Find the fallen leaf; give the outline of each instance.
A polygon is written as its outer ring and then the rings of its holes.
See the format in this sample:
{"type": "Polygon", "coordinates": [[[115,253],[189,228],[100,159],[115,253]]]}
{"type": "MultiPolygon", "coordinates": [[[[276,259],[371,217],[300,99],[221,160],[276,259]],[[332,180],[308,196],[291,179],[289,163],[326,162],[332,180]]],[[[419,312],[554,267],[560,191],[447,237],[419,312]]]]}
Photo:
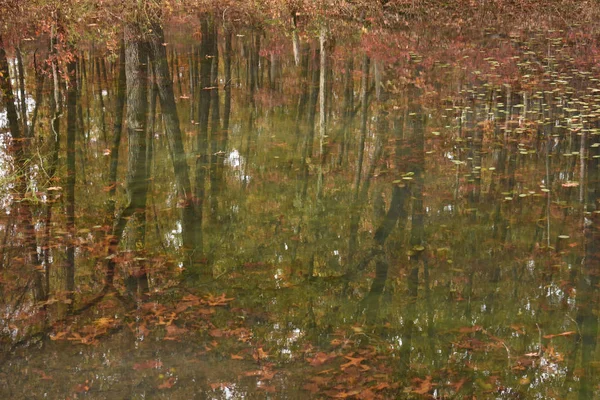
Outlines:
{"type": "Polygon", "coordinates": [[[571,335],[576,334],[576,331],[568,331],[566,332],[565,332],[557,334],[551,334],[543,336],[543,338],[548,339],[555,338],[553,337],[567,336],[571,335]]]}
{"type": "Polygon", "coordinates": [[[210,386],[212,390],[221,389],[223,389],[231,385],[229,384],[231,383],[223,382],[220,382],[216,383],[211,383],[210,386]]]}
{"type": "Polygon", "coordinates": [[[260,349],[259,347],[253,357],[256,359],[254,360],[260,360],[265,359],[269,357],[269,354],[264,351],[262,347],[260,349]]]}
{"type": "Polygon", "coordinates": [[[422,379],[417,378],[413,379],[413,384],[414,382],[415,386],[412,392],[423,395],[428,393],[433,387],[433,385],[431,381],[432,377],[431,376],[427,376],[424,380],[422,379]]]}
{"type": "Polygon", "coordinates": [[[340,367],[342,370],[347,368],[351,366],[362,367],[366,367],[361,365],[361,362],[365,360],[365,358],[361,357],[359,357],[355,358],[347,356],[343,357],[350,361],[349,362],[341,365],[340,367]]]}
{"type": "Polygon", "coordinates": [[[89,391],[90,390],[89,381],[87,380],[82,384],[77,384],[74,389],[75,392],[80,393],[84,393],[89,391]]]}
{"type": "Polygon", "coordinates": [[[314,358],[308,358],[307,361],[309,361],[310,365],[314,367],[316,367],[322,365],[328,361],[332,359],[337,357],[337,355],[333,354],[329,354],[322,352],[320,352],[315,354],[314,358]]]}
{"type": "Polygon", "coordinates": [[[163,363],[161,361],[157,360],[148,360],[143,362],[134,364],[133,369],[136,370],[143,370],[156,368],[157,369],[161,367],[162,367],[163,363]]]}
{"type": "Polygon", "coordinates": [[[269,385],[259,385],[258,387],[259,389],[269,393],[275,393],[276,391],[276,390],[275,386],[269,385]]]}
{"type": "Polygon", "coordinates": [[[319,392],[319,390],[320,390],[318,385],[314,383],[308,383],[304,385],[301,387],[305,390],[309,391],[313,395],[319,392]]]}
{"type": "Polygon", "coordinates": [[[208,295],[205,301],[210,306],[224,306],[229,305],[227,304],[235,299],[233,298],[226,298],[226,297],[225,293],[222,294],[218,296],[215,296],[211,294],[208,295]]]}
{"type": "Polygon", "coordinates": [[[471,333],[479,331],[483,328],[482,327],[477,325],[473,325],[475,326],[467,327],[463,327],[459,328],[459,332],[462,333],[471,333]]]}
{"type": "Polygon", "coordinates": [[[373,387],[371,389],[379,391],[380,390],[387,389],[385,388],[390,388],[390,385],[386,382],[382,382],[373,387]]]}
{"type": "Polygon", "coordinates": [[[176,382],[176,378],[175,377],[171,377],[169,378],[159,385],[158,384],[158,389],[169,389],[173,387],[176,382]]]}

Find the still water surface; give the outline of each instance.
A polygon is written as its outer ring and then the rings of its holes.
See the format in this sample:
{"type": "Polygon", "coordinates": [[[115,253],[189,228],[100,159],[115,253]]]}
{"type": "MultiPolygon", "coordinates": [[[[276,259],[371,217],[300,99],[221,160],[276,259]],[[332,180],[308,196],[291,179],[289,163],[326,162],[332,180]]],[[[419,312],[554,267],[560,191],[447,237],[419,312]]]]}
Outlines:
{"type": "Polygon", "coordinates": [[[76,82],[65,91],[65,110],[55,113],[51,81],[46,81],[38,98],[33,68],[26,77],[29,121],[39,105],[35,149],[24,160],[10,153],[8,119],[1,113],[3,187],[0,226],[3,259],[2,338],[6,353],[0,368],[1,398],[186,399],[422,398],[591,399],[598,395],[598,232],[599,88],[597,71],[574,64],[567,46],[545,32],[478,36],[471,56],[435,52],[394,56],[393,46],[364,48],[351,40],[304,40],[297,66],[286,36],[245,31],[206,37],[207,47],[184,32],[167,32],[166,61],[151,58],[146,80],[136,81],[127,69],[128,90],[119,94],[122,58],[82,47],[76,67],[76,82]],[[122,138],[114,143],[120,101],[126,103],[122,138]],[[42,296],[30,295],[41,272],[42,296]],[[27,176],[26,183],[8,178],[16,170],[27,176]],[[136,127],[135,111],[146,117],[144,125],[136,127]],[[175,102],[164,101],[170,89],[175,102]],[[169,75],[159,76],[161,63],[169,75]]]}

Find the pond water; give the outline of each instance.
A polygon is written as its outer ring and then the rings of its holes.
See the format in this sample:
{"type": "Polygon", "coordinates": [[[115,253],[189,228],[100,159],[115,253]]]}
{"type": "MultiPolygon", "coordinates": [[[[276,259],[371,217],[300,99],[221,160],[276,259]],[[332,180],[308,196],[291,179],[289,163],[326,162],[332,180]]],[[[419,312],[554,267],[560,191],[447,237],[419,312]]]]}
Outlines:
{"type": "MultiPolygon", "coordinates": [[[[0,111],[1,244],[0,288],[2,295],[0,391],[1,398],[186,399],[407,398],[590,399],[599,396],[598,319],[598,235],[600,76],[596,68],[576,60],[578,42],[561,31],[513,32],[509,35],[481,32],[468,39],[420,37],[427,43],[407,52],[399,43],[416,41],[410,34],[332,30],[321,44],[318,37],[300,37],[296,55],[291,38],[278,31],[227,30],[202,22],[199,36],[190,29],[166,28],[166,38],[147,47],[132,40],[110,51],[89,45],[75,51],[76,59],[55,89],[51,73],[38,80],[32,62],[25,62],[25,88],[15,98],[22,125],[21,103],[27,108],[23,146],[11,146],[10,112],[0,111]]],[[[38,44],[23,50],[26,60],[31,59],[38,44]]],[[[18,63],[8,53],[11,73],[18,63]]]]}

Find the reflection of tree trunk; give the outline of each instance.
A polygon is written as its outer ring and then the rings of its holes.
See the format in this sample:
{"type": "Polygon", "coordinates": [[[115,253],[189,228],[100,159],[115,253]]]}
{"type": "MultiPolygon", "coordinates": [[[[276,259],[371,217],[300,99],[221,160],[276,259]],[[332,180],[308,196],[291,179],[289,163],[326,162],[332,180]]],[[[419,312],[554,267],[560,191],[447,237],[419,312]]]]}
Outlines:
{"type": "Polygon", "coordinates": [[[96,61],[97,81],[96,81],[98,97],[100,104],[100,113],[101,127],[102,137],[105,143],[107,143],[107,139],[105,111],[102,83],[101,80],[101,70],[100,65],[101,61],[99,56],[96,56],[96,61]]]}
{"type": "Polygon", "coordinates": [[[197,244],[196,251],[198,256],[201,257],[203,250],[202,226],[204,217],[203,214],[203,209],[205,197],[205,183],[209,165],[209,122],[211,97],[211,88],[212,56],[215,49],[215,29],[211,16],[206,16],[201,22],[202,42],[200,48],[200,85],[198,119],[198,128],[196,148],[197,153],[196,158],[196,180],[195,185],[196,199],[196,238],[197,244]]]}
{"type": "Polygon", "coordinates": [[[21,145],[19,141],[21,137],[19,126],[18,116],[15,104],[15,98],[12,89],[10,78],[9,67],[4,47],[2,36],[0,36],[0,88],[5,105],[10,129],[13,141],[13,145],[18,147],[21,145]]]}
{"type": "MultiPolygon", "coordinates": [[[[110,242],[110,254],[115,255],[126,226],[129,221],[133,222],[132,234],[136,248],[144,248],[146,217],[145,213],[148,188],[147,147],[148,69],[148,43],[140,40],[140,32],[132,26],[128,26],[125,31],[124,53],[127,107],[128,166],[126,182],[127,192],[127,204],[116,218],[110,242]]],[[[147,277],[144,264],[136,265],[125,280],[126,286],[131,295],[139,288],[144,293],[147,289],[147,277]]],[[[107,278],[107,285],[112,286],[114,277],[115,267],[114,258],[110,257],[108,265],[107,278]]],[[[122,88],[117,88],[120,95],[122,88]]]]}
{"type": "MultiPolygon", "coordinates": [[[[368,78],[369,58],[364,54],[363,61],[361,83],[361,108],[362,112],[357,165],[356,169],[354,186],[355,190],[355,196],[354,206],[355,208],[359,207],[359,196],[364,156],[364,150],[367,132],[368,108],[368,78]]],[[[351,217],[350,221],[349,250],[348,260],[352,261],[357,244],[358,227],[360,219],[360,214],[356,208],[351,217]]]]}
{"type": "Polygon", "coordinates": [[[229,122],[231,111],[231,95],[232,77],[231,66],[232,44],[232,32],[228,30],[225,33],[225,45],[224,64],[225,84],[224,88],[225,92],[224,106],[223,121],[223,126],[222,128],[224,132],[223,140],[226,142],[228,133],[229,126],[229,122]]]}
{"type": "Polygon", "coordinates": [[[153,35],[150,40],[151,58],[161,107],[162,117],[168,142],[175,173],[175,183],[181,209],[181,216],[183,247],[186,252],[186,263],[188,263],[196,245],[196,219],[190,182],[189,169],[186,158],[174,96],[173,83],[170,77],[166,56],[166,51],[164,45],[164,35],[159,24],[154,24],[153,29],[153,35]]]}
{"type": "Polygon", "coordinates": [[[576,298],[578,307],[576,319],[579,329],[579,334],[575,339],[575,347],[581,347],[581,367],[582,373],[578,374],[580,379],[579,394],[578,398],[582,400],[593,398],[595,391],[594,378],[598,375],[594,366],[598,333],[598,305],[600,301],[600,214],[596,211],[600,209],[600,170],[598,170],[600,147],[588,147],[587,167],[588,171],[586,185],[588,206],[590,210],[596,210],[590,213],[588,221],[584,225],[585,250],[584,261],[580,270],[576,293],[576,298]]]}
{"type": "Polygon", "coordinates": [[[34,65],[36,81],[35,104],[29,129],[28,136],[31,138],[34,134],[35,126],[37,122],[38,115],[38,111],[43,101],[44,95],[43,88],[44,90],[44,76],[45,76],[43,68],[38,64],[36,55],[34,53],[34,65]]]}
{"type": "Polygon", "coordinates": [[[304,140],[302,162],[303,160],[302,179],[302,199],[306,198],[308,186],[309,164],[312,160],[313,154],[316,113],[316,108],[319,95],[319,83],[320,75],[319,64],[315,62],[319,57],[319,50],[315,50],[315,57],[313,60],[313,67],[310,87],[312,88],[310,93],[309,104],[308,131],[304,140]]]}
{"type": "MultiPolygon", "coordinates": [[[[600,215],[592,212],[592,223],[585,228],[585,261],[582,268],[577,289],[577,301],[578,307],[576,320],[579,326],[579,340],[582,352],[582,371],[584,372],[580,374],[579,400],[590,399],[594,397],[596,386],[593,379],[596,375],[595,360],[598,332],[598,305],[600,298],[600,292],[598,288],[600,281],[600,215]]],[[[596,181],[593,186],[599,186],[596,181]]]]}
{"type": "MultiPolygon", "coordinates": [[[[52,143],[47,171],[50,179],[55,177],[59,162],[60,144],[60,139],[59,135],[60,129],[60,119],[62,112],[62,104],[55,101],[61,97],[59,92],[60,88],[56,80],[53,85],[53,94],[50,98],[50,105],[53,115],[50,125],[52,132],[50,136],[52,143]]],[[[43,246],[43,256],[46,278],[45,287],[46,285],[46,293],[50,293],[50,278],[51,268],[50,255],[51,251],[50,247],[52,208],[54,202],[58,197],[57,195],[53,201],[49,201],[46,205],[45,218],[45,230],[44,234],[45,246],[43,246]]],[[[32,129],[33,129],[37,115],[35,111],[32,120],[32,129]]],[[[58,79],[58,74],[53,74],[53,79],[58,79]]],[[[52,71],[56,70],[53,60],[52,71]]],[[[36,106],[39,104],[36,100],[36,106]]]]}
{"type": "Polygon", "coordinates": [[[125,45],[123,40],[121,40],[119,56],[117,63],[118,70],[115,106],[115,116],[113,130],[113,137],[110,158],[110,162],[108,182],[109,190],[108,215],[113,216],[115,208],[115,201],[116,185],[119,155],[119,151],[121,139],[124,108],[125,104],[126,84],[125,59],[125,45]]]}
{"type": "Polygon", "coordinates": [[[20,93],[20,99],[21,115],[23,131],[23,136],[28,136],[29,130],[28,132],[27,114],[27,110],[25,88],[25,82],[23,62],[22,55],[20,47],[16,47],[17,68],[18,74],[18,78],[20,93]]]}
{"type": "MultiPolygon", "coordinates": [[[[23,136],[20,129],[17,111],[16,112],[15,100],[10,79],[9,69],[3,42],[0,35],[0,88],[5,109],[7,110],[7,117],[12,138],[12,144],[11,148],[14,152],[14,158],[16,167],[21,171],[18,175],[16,186],[20,200],[16,208],[18,214],[17,226],[20,226],[24,239],[25,255],[26,265],[33,267],[34,281],[34,299],[37,301],[45,300],[46,296],[44,292],[43,275],[40,266],[40,261],[37,249],[37,242],[35,228],[31,209],[29,201],[24,197],[26,193],[28,184],[27,181],[28,177],[27,170],[27,158],[24,144],[21,140],[23,136]]],[[[24,124],[23,129],[28,129],[24,124]]]]}
{"type": "Polygon", "coordinates": [[[320,72],[319,77],[319,158],[320,156],[319,170],[317,186],[317,198],[320,198],[323,182],[323,164],[325,161],[324,152],[324,148],[326,132],[326,104],[327,100],[326,95],[326,88],[327,84],[326,79],[327,67],[326,69],[327,61],[327,56],[325,47],[327,36],[327,28],[322,25],[320,35],[320,64],[319,68],[320,72]]]}
{"type": "MultiPolygon", "coordinates": [[[[75,148],[77,125],[77,92],[78,90],[76,76],[76,60],[72,60],[67,65],[67,72],[69,81],[69,85],[67,93],[67,144],[66,149],[67,155],[66,165],[67,169],[66,186],[66,217],[68,238],[67,239],[66,283],[66,289],[72,299],[75,288],[74,276],[75,278],[75,186],[76,180],[75,157],[75,148]]],[[[72,301],[69,305],[69,310],[72,311],[73,307],[72,301]]]]}
{"type": "Polygon", "coordinates": [[[343,165],[347,164],[348,149],[350,137],[348,128],[354,115],[352,111],[354,107],[354,97],[353,74],[354,65],[353,64],[353,58],[351,55],[346,62],[345,73],[344,96],[344,102],[343,121],[341,129],[341,133],[343,137],[341,140],[340,151],[338,159],[338,165],[343,165]]]}
{"type": "Polygon", "coordinates": [[[358,188],[361,179],[362,173],[364,154],[364,149],[367,131],[367,118],[368,102],[369,58],[364,54],[363,61],[361,83],[361,107],[362,113],[358,153],[358,157],[355,181],[355,187],[358,188]]]}
{"type": "Polygon", "coordinates": [[[219,64],[217,27],[213,24],[213,38],[212,36],[213,45],[211,57],[211,91],[210,89],[212,111],[211,109],[210,166],[210,187],[211,191],[210,200],[210,215],[211,221],[216,222],[218,215],[218,201],[219,189],[221,184],[218,175],[219,164],[222,164],[223,154],[220,152],[219,145],[221,143],[223,133],[220,128],[220,122],[218,69],[219,64]]]}
{"type": "Polygon", "coordinates": [[[298,66],[300,62],[300,41],[298,33],[297,20],[297,15],[296,11],[292,11],[292,22],[293,26],[292,35],[293,50],[295,65],[298,66]]]}

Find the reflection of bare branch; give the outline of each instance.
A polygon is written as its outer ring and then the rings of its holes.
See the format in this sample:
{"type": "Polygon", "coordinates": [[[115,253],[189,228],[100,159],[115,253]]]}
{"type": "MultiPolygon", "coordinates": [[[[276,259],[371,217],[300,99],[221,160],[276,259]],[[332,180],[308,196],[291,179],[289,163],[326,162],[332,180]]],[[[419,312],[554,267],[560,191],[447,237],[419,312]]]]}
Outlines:
{"type": "Polygon", "coordinates": [[[91,300],[72,313],[72,316],[78,315],[89,309],[93,307],[102,301],[107,294],[112,293],[127,309],[133,306],[132,301],[128,299],[119,293],[117,289],[111,284],[105,284],[99,294],[91,300]]]}

